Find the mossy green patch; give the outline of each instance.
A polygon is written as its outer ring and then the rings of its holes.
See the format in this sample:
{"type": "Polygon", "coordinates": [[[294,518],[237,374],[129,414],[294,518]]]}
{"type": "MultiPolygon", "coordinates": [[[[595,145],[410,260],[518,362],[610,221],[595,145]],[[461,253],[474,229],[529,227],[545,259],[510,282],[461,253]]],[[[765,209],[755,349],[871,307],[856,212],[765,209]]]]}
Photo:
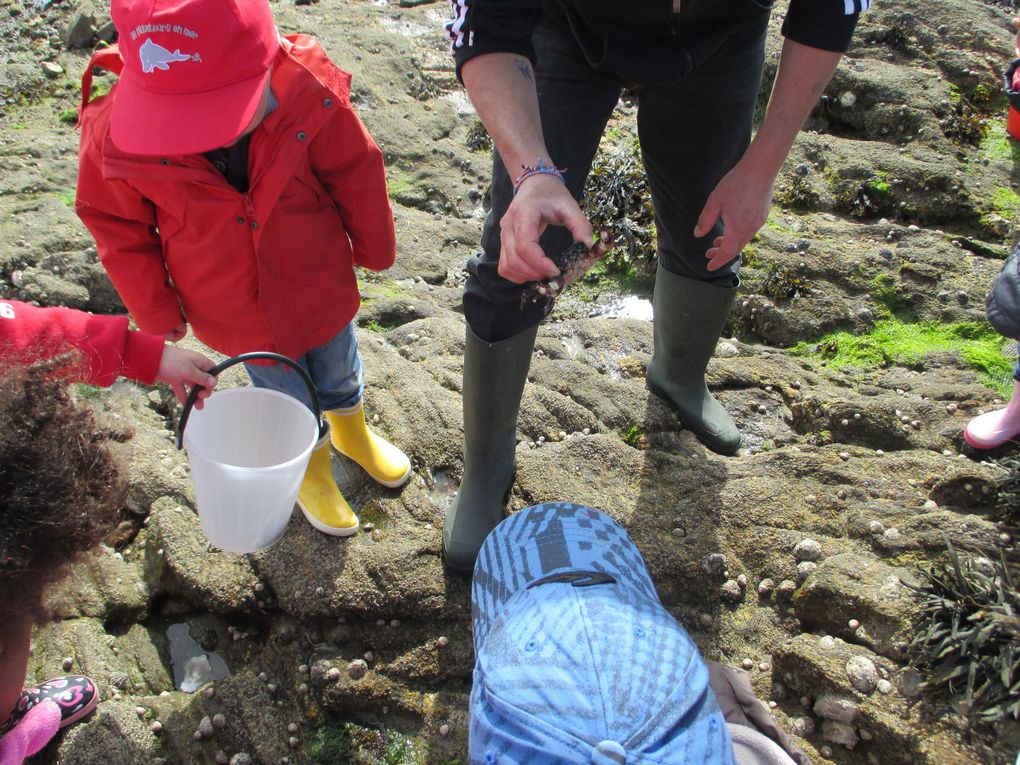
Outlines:
{"type": "Polygon", "coordinates": [[[621,437],[624,442],[631,446],[636,448],[640,446],[643,437],[643,433],[638,426],[635,424],[621,432],[621,437]]]}
{"type": "Polygon", "coordinates": [[[115,81],[95,81],[91,84],[90,91],[90,100],[92,100],[107,95],[110,91],[115,81]]]}
{"type": "Polygon", "coordinates": [[[891,187],[887,179],[887,174],[883,172],[879,171],[865,183],[865,188],[874,198],[884,198],[890,196],[891,192],[891,187]]]}
{"type": "Polygon", "coordinates": [[[877,305],[881,306],[890,314],[901,320],[912,317],[909,301],[903,292],[895,277],[886,273],[875,276],[871,283],[870,295],[877,305]]]}
{"type": "Polygon", "coordinates": [[[747,244],[741,252],[741,260],[743,268],[754,269],[759,267],[760,251],[759,247],[753,241],[747,244]]]}
{"type": "Polygon", "coordinates": [[[980,157],[996,162],[1020,162],[1020,142],[1011,139],[1006,131],[1005,116],[1001,119],[989,121],[987,131],[979,147],[980,157]]]}
{"type": "Polygon", "coordinates": [[[329,724],[319,728],[309,747],[310,761],[323,765],[332,765],[336,763],[357,763],[361,765],[417,765],[423,761],[417,747],[411,739],[395,731],[361,727],[355,723],[345,722],[337,724],[329,724]]]}
{"type": "Polygon", "coordinates": [[[874,173],[865,168],[848,168],[841,171],[826,171],[826,177],[835,199],[837,207],[854,217],[862,219],[892,213],[895,208],[892,189],[885,173],[879,171],[874,173]]]}
{"type": "Polygon", "coordinates": [[[387,169],[387,189],[389,198],[393,201],[396,202],[413,189],[414,185],[412,178],[398,167],[390,165],[387,169]]]}
{"type": "Polygon", "coordinates": [[[964,322],[949,324],[934,322],[906,323],[892,318],[878,321],[870,332],[858,336],[844,331],[828,334],[815,343],[802,342],[790,349],[793,353],[801,355],[819,354],[833,368],[866,368],[892,365],[913,366],[927,353],[935,351],[958,351],[964,360],[981,375],[984,384],[1008,398],[1013,383],[1011,377],[1012,362],[1003,355],[1003,338],[988,324],[981,322],[964,322]]]}
{"type": "Polygon", "coordinates": [[[352,742],[346,724],[338,726],[328,725],[318,729],[310,747],[310,754],[313,762],[323,764],[341,762],[349,762],[352,752],[352,742]]]}
{"type": "Polygon", "coordinates": [[[390,279],[366,282],[359,282],[359,287],[363,300],[386,299],[393,299],[401,297],[407,293],[409,286],[390,279]]]}
{"type": "Polygon", "coordinates": [[[1008,187],[997,186],[994,189],[991,199],[991,204],[993,211],[1008,219],[1012,217],[1020,206],[1020,195],[1008,187]]]}
{"type": "Polygon", "coordinates": [[[75,396],[84,400],[97,400],[103,397],[108,392],[103,388],[89,385],[82,383],[76,383],[71,386],[75,396]]]}
{"type": "Polygon", "coordinates": [[[782,234],[792,237],[796,237],[797,235],[793,229],[779,222],[774,215],[770,215],[767,219],[765,224],[767,228],[782,234]]]}

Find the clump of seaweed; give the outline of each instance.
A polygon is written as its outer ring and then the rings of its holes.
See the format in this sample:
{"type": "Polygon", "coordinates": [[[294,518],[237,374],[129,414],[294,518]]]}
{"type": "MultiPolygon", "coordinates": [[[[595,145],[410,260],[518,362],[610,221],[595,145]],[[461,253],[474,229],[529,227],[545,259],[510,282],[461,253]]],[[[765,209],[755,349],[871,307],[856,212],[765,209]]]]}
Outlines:
{"type": "Polygon", "coordinates": [[[766,295],[776,300],[785,300],[811,293],[811,287],[807,278],[798,275],[788,267],[774,262],[767,264],[766,273],[761,285],[761,292],[766,295]]]}
{"type": "Polygon", "coordinates": [[[493,145],[492,140],[481,121],[476,119],[470,127],[468,131],[465,143],[468,149],[473,152],[490,151],[493,145]]]}
{"type": "Polygon", "coordinates": [[[800,211],[808,211],[817,209],[820,203],[820,195],[811,185],[807,179],[800,175],[796,175],[786,184],[777,190],[775,195],[776,203],[785,208],[800,211]]]}
{"type": "Polygon", "coordinates": [[[974,720],[988,723],[1008,719],[1020,720],[1020,599],[1004,558],[997,562],[981,556],[961,556],[947,539],[948,560],[918,570],[925,581],[919,586],[906,584],[921,600],[912,643],[912,664],[927,675],[921,688],[934,695],[948,697],[974,720]]]}
{"type": "Polygon", "coordinates": [[[608,254],[604,262],[607,272],[625,275],[633,273],[636,268],[653,262],[655,254],[655,230],[651,196],[640,157],[640,151],[636,140],[627,145],[606,145],[596,158],[583,191],[583,207],[595,229],[608,228],[613,231],[614,250],[608,254]]]}
{"type": "Polygon", "coordinates": [[[406,90],[407,94],[419,101],[426,101],[436,98],[444,91],[435,78],[426,72],[418,60],[412,58],[411,65],[411,70],[407,72],[408,80],[406,90]]]}
{"type": "Polygon", "coordinates": [[[893,50],[903,53],[911,53],[915,51],[916,41],[907,24],[900,20],[875,35],[875,40],[884,43],[893,50]]]}
{"type": "Polygon", "coordinates": [[[957,145],[967,144],[978,147],[984,139],[988,131],[988,121],[965,99],[961,98],[952,105],[948,115],[940,122],[944,135],[957,145]]]}
{"type": "Polygon", "coordinates": [[[522,309],[529,303],[541,303],[544,315],[548,315],[552,308],[554,299],[570,284],[582,276],[598,261],[606,256],[614,246],[613,239],[608,231],[603,230],[598,233],[597,240],[590,251],[584,243],[575,242],[565,250],[552,258],[561,272],[558,276],[547,280],[535,282],[522,293],[521,302],[522,309]]]}

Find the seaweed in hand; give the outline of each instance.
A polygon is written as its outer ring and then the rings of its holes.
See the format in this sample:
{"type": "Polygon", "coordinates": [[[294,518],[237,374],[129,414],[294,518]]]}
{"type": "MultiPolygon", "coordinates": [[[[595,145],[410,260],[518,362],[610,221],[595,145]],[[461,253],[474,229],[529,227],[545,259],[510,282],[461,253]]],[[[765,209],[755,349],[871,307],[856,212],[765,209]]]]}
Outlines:
{"type": "Polygon", "coordinates": [[[548,315],[555,299],[562,293],[564,289],[583,275],[601,258],[613,248],[612,236],[606,231],[601,231],[595,244],[590,250],[582,243],[576,242],[552,259],[560,270],[560,274],[550,279],[533,283],[523,292],[521,300],[522,308],[529,303],[544,303],[544,314],[548,315]]]}

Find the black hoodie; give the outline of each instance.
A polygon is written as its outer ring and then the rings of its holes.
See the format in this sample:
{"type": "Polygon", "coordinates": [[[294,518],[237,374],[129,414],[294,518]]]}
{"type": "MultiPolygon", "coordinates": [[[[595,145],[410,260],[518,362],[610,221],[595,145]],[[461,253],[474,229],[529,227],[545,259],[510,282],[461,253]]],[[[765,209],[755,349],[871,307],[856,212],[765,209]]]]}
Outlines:
{"type": "MultiPolygon", "coordinates": [[[[536,61],[531,35],[542,16],[570,30],[593,68],[613,73],[634,84],[674,81],[712,55],[726,37],[760,21],[772,10],[772,0],[633,0],[625,3],[618,0],[451,0],[454,16],[445,24],[459,78],[463,64],[477,55],[498,52],[515,53],[536,61]]],[[[819,49],[842,52],[847,49],[861,11],[870,6],[870,0],[791,0],[781,32],[791,40],[819,49]]]]}

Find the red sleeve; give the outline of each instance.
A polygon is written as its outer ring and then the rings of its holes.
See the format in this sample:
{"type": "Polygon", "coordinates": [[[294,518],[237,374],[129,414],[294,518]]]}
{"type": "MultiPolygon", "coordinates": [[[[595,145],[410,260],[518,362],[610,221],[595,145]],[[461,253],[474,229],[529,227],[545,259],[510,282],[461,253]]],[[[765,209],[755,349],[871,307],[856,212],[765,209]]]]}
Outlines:
{"type": "Polygon", "coordinates": [[[154,381],[163,352],[164,340],[160,337],[130,330],[127,317],[98,315],[61,307],[41,308],[17,301],[0,301],[0,358],[22,364],[28,364],[75,350],[81,353],[81,363],[72,366],[76,378],[93,385],[110,386],[120,375],[149,385],[154,381]]]}
{"type": "Polygon", "coordinates": [[[83,114],[75,210],[96,241],[98,256],[129,312],[140,329],[161,336],[184,322],[177,293],[172,285],[164,263],[161,244],[156,229],[156,214],[152,203],[122,180],[103,178],[101,144],[105,134],[106,104],[96,104],[97,112],[90,114],[88,109],[83,114]]]}
{"type": "Polygon", "coordinates": [[[313,170],[338,209],[351,242],[355,264],[373,270],[381,271],[393,265],[396,251],[394,219],[389,199],[382,152],[348,101],[350,75],[342,73],[343,92],[339,94],[341,102],[334,109],[331,119],[316,136],[311,146],[310,159],[313,170]]]}

